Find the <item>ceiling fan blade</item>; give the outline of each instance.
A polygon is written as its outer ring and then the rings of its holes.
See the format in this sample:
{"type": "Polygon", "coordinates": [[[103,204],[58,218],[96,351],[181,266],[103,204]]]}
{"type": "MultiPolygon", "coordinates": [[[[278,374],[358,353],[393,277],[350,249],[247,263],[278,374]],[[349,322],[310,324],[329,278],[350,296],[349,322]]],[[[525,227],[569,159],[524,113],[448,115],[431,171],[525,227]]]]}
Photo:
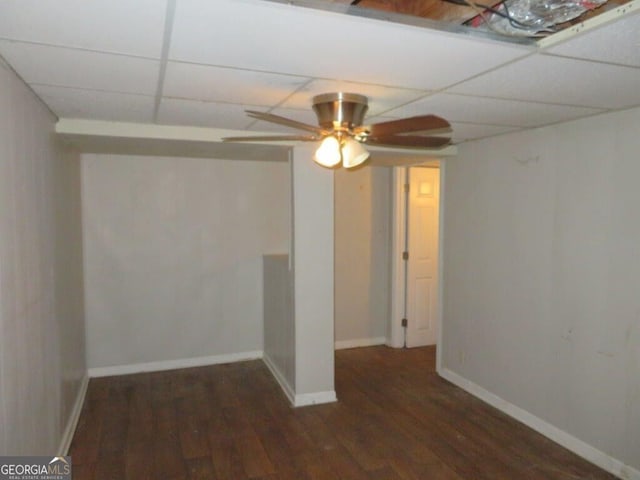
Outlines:
{"type": "Polygon", "coordinates": [[[322,135],[329,133],[317,126],[310,125],[287,118],[268,113],[249,110],[245,111],[250,117],[265,121],[271,122],[298,129],[304,130],[322,135]]]}
{"type": "Polygon", "coordinates": [[[450,143],[450,138],[444,137],[430,137],[418,136],[396,135],[383,135],[385,136],[368,137],[366,143],[367,145],[373,145],[406,148],[437,148],[445,146],[450,143]]]}
{"type": "Polygon", "coordinates": [[[272,135],[268,136],[254,136],[232,137],[228,137],[222,138],[222,142],[229,142],[256,141],[254,142],[263,141],[318,141],[322,139],[320,137],[300,135],[272,135]]]}
{"type": "Polygon", "coordinates": [[[448,121],[435,115],[421,115],[378,123],[362,128],[369,132],[370,136],[377,137],[402,133],[409,132],[428,131],[450,129],[450,125],[448,121]]]}

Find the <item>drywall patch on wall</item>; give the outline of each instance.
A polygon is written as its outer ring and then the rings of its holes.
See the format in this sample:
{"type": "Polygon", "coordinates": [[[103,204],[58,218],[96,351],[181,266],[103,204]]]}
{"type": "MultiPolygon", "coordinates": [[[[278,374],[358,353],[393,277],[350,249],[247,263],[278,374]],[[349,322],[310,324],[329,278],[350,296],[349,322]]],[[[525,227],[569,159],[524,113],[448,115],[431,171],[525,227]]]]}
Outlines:
{"type": "Polygon", "coordinates": [[[286,163],[180,158],[98,155],[84,155],[83,160],[83,203],[88,351],[89,366],[93,368],[149,363],[263,350],[262,254],[287,252],[289,233],[289,169],[286,163]]]}
{"type": "Polygon", "coordinates": [[[636,287],[640,272],[640,224],[638,217],[640,165],[638,161],[640,112],[639,108],[520,133],[516,133],[461,145],[457,159],[447,159],[444,253],[444,308],[443,367],[601,452],[632,471],[640,469],[640,335],[634,332],[640,319],[640,300],[636,287]],[[513,159],[538,158],[524,165],[513,159]]]}

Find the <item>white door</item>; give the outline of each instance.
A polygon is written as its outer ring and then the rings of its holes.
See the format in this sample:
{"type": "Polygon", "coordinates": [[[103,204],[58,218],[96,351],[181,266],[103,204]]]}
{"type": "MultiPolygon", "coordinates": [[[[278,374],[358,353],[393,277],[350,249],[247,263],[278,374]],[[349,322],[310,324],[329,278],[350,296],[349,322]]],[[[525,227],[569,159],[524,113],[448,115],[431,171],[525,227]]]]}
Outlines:
{"type": "Polygon", "coordinates": [[[407,289],[407,320],[406,343],[408,347],[413,347],[436,344],[437,338],[438,254],[439,188],[439,169],[414,167],[409,169],[408,234],[407,289]]]}

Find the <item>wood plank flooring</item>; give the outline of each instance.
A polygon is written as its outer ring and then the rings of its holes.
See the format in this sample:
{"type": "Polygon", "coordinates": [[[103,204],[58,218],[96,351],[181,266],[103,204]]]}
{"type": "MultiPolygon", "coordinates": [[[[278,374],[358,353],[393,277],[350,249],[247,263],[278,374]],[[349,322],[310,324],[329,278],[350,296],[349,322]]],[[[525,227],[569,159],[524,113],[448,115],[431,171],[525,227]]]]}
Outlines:
{"type": "Polygon", "coordinates": [[[544,479],[548,480],[609,479],[613,477],[435,375],[435,352],[433,348],[401,350],[378,347],[336,351],[336,387],[339,403],[292,409],[262,361],[255,361],[171,371],[92,379],[70,452],[73,462],[74,480],[171,479],[243,480],[309,479],[382,480],[544,479]]]}

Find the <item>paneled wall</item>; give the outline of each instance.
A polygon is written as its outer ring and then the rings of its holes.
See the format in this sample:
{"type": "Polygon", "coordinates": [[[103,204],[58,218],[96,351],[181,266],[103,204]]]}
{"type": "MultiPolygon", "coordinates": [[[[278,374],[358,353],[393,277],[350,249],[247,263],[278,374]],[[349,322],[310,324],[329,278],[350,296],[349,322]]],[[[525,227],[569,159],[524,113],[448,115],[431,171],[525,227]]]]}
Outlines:
{"type": "Polygon", "coordinates": [[[86,372],[83,310],[82,253],[80,202],[80,159],[55,143],[53,128],[56,119],[28,88],[0,61],[0,455],[54,455],[58,453],[86,372]]]}
{"type": "Polygon", "coordinates": [[[84,155],[83,160],[83,216],[85,247],[85,268],[89,366],[93,368],[153,364],[150,369],[159,368],[158,362],[177,362],[202,358],[204,363],[261,355],[263,347],[263,316],[262,259],[264,254],[288,252],[290,219],[290,177],[288,164],[284,162],[238,161],[207,159],[104,155],[84,155]]]}
{"type": "Polygon", "coordinates": [[[265,255],[264,260],[263,280],[264,288],[264,360],[290,399],[295,403],[295,321],[293,308],[294,304],[294,280],[293,273],[289,267],[289,256],[285,254],[278,255],[265,255]]]}
{"type": "Polygon", "coordinates": [[[637,283],[640,276],[640,189],[637,182],[640,177],[640,109],[635,109],[460,145],[458,158],[446,160],[444,239],[444,306],[443,367],[548,424],[544,428],[568,445],[622,475],[626,465],[636,469],[636,478],[640,478],[640,297],[637,283]]]}

